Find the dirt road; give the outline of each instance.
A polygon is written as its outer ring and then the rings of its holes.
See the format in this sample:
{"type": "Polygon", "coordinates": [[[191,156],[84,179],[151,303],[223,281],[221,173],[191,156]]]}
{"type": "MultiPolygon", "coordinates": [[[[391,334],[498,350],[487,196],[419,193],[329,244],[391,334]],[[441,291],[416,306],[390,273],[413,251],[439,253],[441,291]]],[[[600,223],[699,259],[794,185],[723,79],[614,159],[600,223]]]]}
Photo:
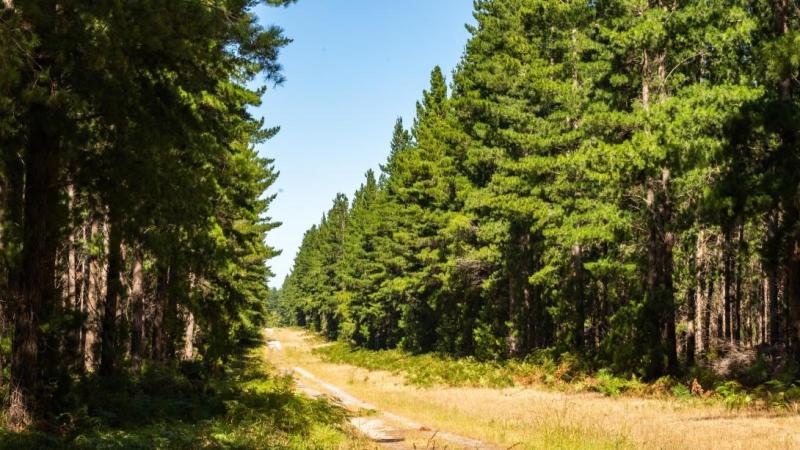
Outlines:
{"type": "Polygon", "coordinates": [[[309,395],[334,397],[354,413],[353,424],[379,445],[396,449],[429,448],[469,449],[480,448],[548,449],[559,448],[749,449],[800,449],[800,416],[791,414],[739,413],[700,404],[674,401],[628,398],[610,398],[595,394],[568,394],[525,388],[494,389],[480,388],[420,388],[407,385],[401,377],[383,371],[371,371],[347,365],[322,362],[312,351],[315,346],[326,345],[315,338],[295,329],[276,329],[268,331],[268,358],[278,367],[295,375],[299,388],[309,395]]]}

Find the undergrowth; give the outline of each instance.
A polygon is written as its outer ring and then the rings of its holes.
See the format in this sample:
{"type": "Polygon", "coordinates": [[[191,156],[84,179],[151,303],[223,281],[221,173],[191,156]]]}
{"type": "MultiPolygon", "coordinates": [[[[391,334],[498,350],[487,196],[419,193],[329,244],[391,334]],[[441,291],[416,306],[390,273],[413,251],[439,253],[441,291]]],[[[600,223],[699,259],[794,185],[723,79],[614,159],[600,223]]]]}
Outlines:
{"type": "Polygon", "coordinates": [[[89,378],[78,384],[61,402],[58,413],[47,427],[19,434],[0,431],[0,449],[272,449],[277,448],[315,449],[349,448],[350,431],[345,425],[345,411],[322,400],[310,400],[292,393],[292,378],[275,376],[257,352],[253,351],[248,356],[239,358],[216,377],[206,377],[196,364],[185,364],[179,368],[154,367],[146,370],[139,377],[89,378]]]}
{"type": "Polygon", "coordinates": [[[431,353],[415,355],[396,349],[378,351],[356,348],[340,341],[316,348],[314,352],[328,362],[349,364],[372,370],[383,370],[402,375],[408,383],[423,387],[440,385],[458,387],[483,387],[500,388],[514,386],[536,386],[571,392],[595,392],[608,396],[629,396],[667,398],[683,401],[698,401],[706,403],[720,403],[731,409],[750,408],[784,408],[797,412],[800,404],[800,386],[792,380],[772,379],[749,385],[736,381],[720,379],[707,369],[697,367],[680,379],[667,376],[648,383],[635,376],[625,377],[617,375],[606,369],[591,371],[576,358],[566,355],[557,359],[544,352],[533,355],[526,360],[482,361],[472,358],[455,358],[431,353]]]}

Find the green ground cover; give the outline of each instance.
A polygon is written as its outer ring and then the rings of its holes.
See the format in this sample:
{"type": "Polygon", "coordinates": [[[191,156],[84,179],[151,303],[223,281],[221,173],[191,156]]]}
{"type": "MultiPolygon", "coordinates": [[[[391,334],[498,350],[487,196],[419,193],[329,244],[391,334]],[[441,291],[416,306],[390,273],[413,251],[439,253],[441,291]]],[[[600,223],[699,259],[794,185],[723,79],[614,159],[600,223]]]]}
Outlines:
{"type": "Polygon", "coordinates": [[[347,425],[345,411],[323,400],[310,400],[293,393],[291,378],[278,376],[262,357],[260,350],[254,350],[227,365],[221,373],[209,377],[197,364],[186,364],[173,368],[148,368],[140,376],[108,379],[89,378],[76,385],[74,390],[64,396],[51,423],[21,434],[0,432],[0,449],[275,449],[322,449],[351,448],[356,446],[357,439],[347,425]]]}

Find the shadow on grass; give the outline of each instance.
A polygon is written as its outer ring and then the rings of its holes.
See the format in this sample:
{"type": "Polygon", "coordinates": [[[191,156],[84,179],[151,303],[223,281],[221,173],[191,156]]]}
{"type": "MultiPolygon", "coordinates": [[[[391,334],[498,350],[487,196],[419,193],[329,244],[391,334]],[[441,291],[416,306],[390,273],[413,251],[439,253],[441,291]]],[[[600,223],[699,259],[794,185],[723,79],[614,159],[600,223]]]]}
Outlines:
{"type": "Polygon", "coordinates": [[[310,400],[297,396],[291,391],[292,381],[287,377],[276,377],[265,370],[263,361],[254,357],[243,357],[230,364],[224,375],[211,379],[205,378],[203,370],[193,364],[185,364],[178,368],[153,367],[146,370],[139,377],[89,378],[78,384],[64,399],[54,419],[51,432],[34,431],[18,434],[0,431],[0,449],[165,449],[232,448],[239,449],[328,447],[323,441],[313,445],[313,441],[341,439],[340,424],[344,423],[345,411],[321,400],[310,400]]]}

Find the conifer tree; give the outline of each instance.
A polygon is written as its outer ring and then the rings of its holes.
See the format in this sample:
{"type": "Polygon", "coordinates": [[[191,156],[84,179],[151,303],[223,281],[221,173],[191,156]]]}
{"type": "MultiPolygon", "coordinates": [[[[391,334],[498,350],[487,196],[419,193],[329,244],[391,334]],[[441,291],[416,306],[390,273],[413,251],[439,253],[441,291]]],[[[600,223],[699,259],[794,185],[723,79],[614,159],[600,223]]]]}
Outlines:
{"type": "MultiPolygon", "coordinates": [[[[795,48],[798,22],[794,2],[723,2],[482,0],[475,3],[476,22],[449,90],[440,69],[434,70],[409,133],[396,123],[388,161],[375,188],[369,178],[357,193],[344,227],[345,281],[327,286],[338,293],[345,339],[372,348],[400,346],[410,351],[438,351],[481,358],[525,357],[541,350],[575,354],[589,365],[655,380],[749,347],[769,353],[763,358],[797,357],[800,348],[798,288],[796,142],[795,48]]],[[[310,287],[309,254],[330,251],[308,241],[302,248],[283,296],[298,304],[325,286],[310,287]]]]}
{"type": "MultiPolygon", "coordinates": [[[[269,202],[258,199],[275,178],[270,166],[256,157],[251,146],[272,135],[246,110],[260,101],[261,90],[247,87],[258,74],[273,82],[280,82],[277,50],[288,42],[277,27],[261,28],[252,11],[257,2],[187,2],[156,4],[30,1],[4,1],[0,7],[2,21],[0,59],[0,99],[11,106],[0,111],[0,140],[3,146],[2,182],[2,226],[4,323],[14,323],[13,330],[3,330],[11,340],[8,422],[16,431],[50,416],[53,392],[66,392],[77,368],[95,371],[95,340],[98,345],[100,375],[116,374],[129,356],[139,368],[144,326],[152,329],[149,355],[166,363],[177,360],[179,339],[195,340],[196,305],[211,300],[207,281],[236,266],[234,280],[214,285],[230,299],[229,313],[208,327],[236,329],[247,308],[259,309],[262,288],[241,282],[244,277],[262,286],[269,271],[262,265],[272,253],[261,241],[272,225],[262,216],[269,202]],[[209,237],[227,235],[226,269],[201,277],[202,258],[209,255],[209,237]],[[129,270],[135,272],[136,343],[128,356],[123,318],[128,316],[125,287],[129,270]],[[153,302],[154,318],[142,318],[144,302],[153,302]],[[244,172],[233,176],[224,170],[234,164],[244,172]],[[233,206],[225,211],[219,199],[228,196],[233,206]],[[235,216],[236,223],[217,223],[235,216]],[[148,285],[148,275],[159,281],[148,285]]],[[[290,1],[270,0],[270,5],[286,4],[290,1]]],[[[205,338],[215,334],[207,327],[205,338]]]]}

